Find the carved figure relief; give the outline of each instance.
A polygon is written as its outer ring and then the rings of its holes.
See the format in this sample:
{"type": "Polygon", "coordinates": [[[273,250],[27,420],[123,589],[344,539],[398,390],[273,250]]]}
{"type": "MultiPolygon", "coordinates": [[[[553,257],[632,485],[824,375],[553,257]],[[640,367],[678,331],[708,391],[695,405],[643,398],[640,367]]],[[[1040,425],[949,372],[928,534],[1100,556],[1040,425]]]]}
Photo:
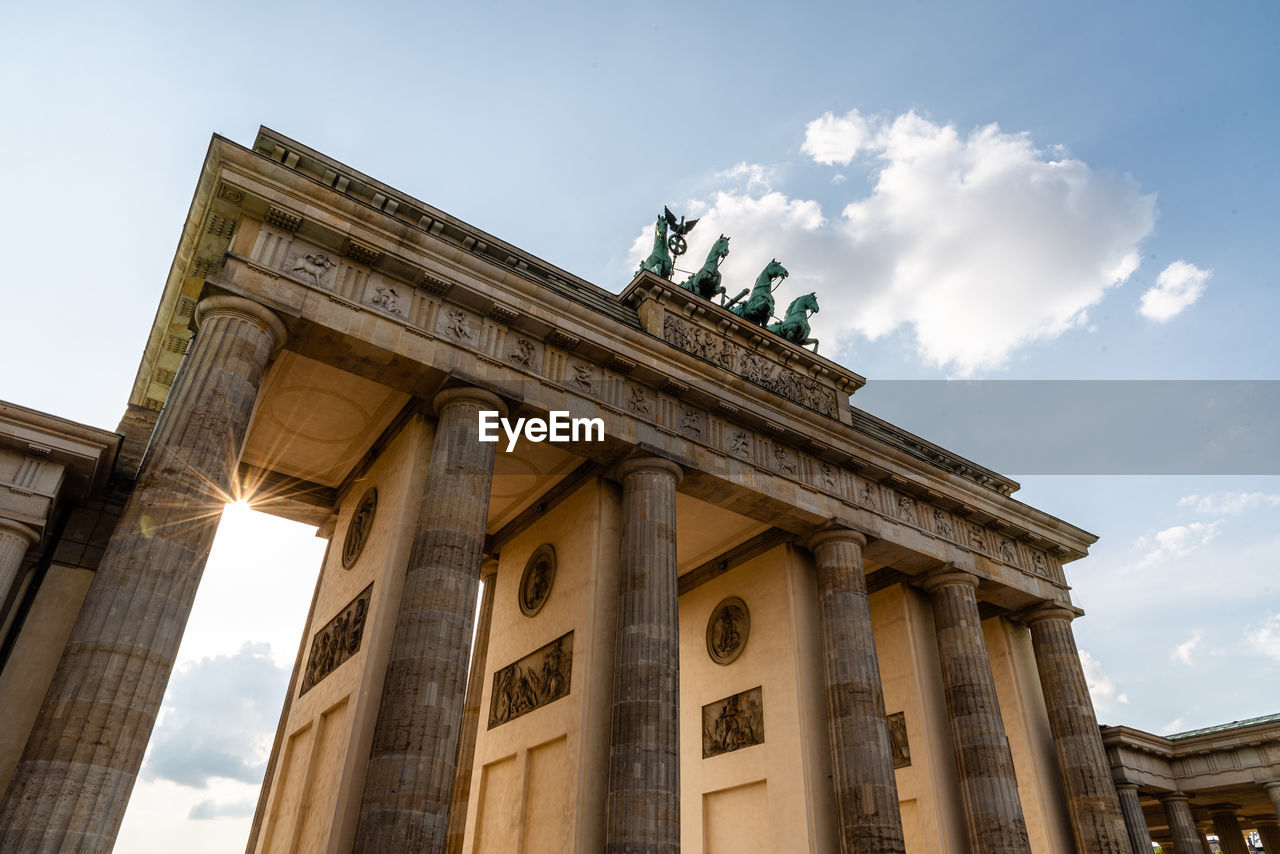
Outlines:
{"type": "Polygon", "coordinates": [[[314,635],[299,694],[304,694],[337,668],[341,664],[359,651],[371,599],[372,583],[314,635]]]}
{"type": "Polygon", "coordinates": [[[635,385],[629,385],[629,397],[627,403],[627,408],[638,414],[644,415],[648,415],[651,411],[642,387],[635,385]]]}
{"type": "Polygon", "coordinates": [[[899,496],[897,503],[899,519],[913,525],[918,524],[915,509],[915,501],[911,498],[907,496],[899,496]]]}
{"type": "Polygon", "coordinates": [[[549,544],[543,544],[531,555],[522,574],[518,594],[521,611],[527,616],[535,616],[541,609],[547,600],[555,577],[556,563],[554,548],[549,544]]]}
{"type": "Polygon", "coordinates": [[[789,450],[785,446],[775,443],[773,446],[773,454],[777,470],[782,473],[794,475],[796,472],[795,462],[791,459],[789,450]]]}
{"type": "Polygon", "coordinates": [[[969,545],[974,548],[985,550],[986,546],[983,534],[983,529],[979,526],[975,524],[969,524],[967,527],[969,545]]]}
{"type": "Polygon", "coordinates": [[[1016,564],[1016,549],[1013,541],[1007,538],[1000,538],[999,543],[999,556],[1001,561],[1012,564],[1016,564]]]}
{"type": "Polygon", "coordinates": [[[743,431],[735,431],[730,437],[728,452],[744,457],[749,457],[751,448],[751,435],[743,431]]]}
{"type": "Polygon", "coordinates": [[[829,492],[835,492],[837,489],[837,482],[835,470],[831,464],[827,462],[821,462],[819,466],[819,478],[824,489],[829,492]]]}
{"type": "Polygon", "coordinates": [[[664,339],[669,343],[698,357],[731,371],[735,370],[740,376],[777,394],[833,418],[839,417],[835,392],[813,379],[769,360],[739,344],[715,333],[689,323],[679,318],[668,315],[664,319],[664,339]]]}
{"type": "Polygon", "coordinates": [[[876,488],[874,484],[869,481],[863,484],[861,491],[861,503],[870,508],[879,509],[879,503],[876,488]]]}
{"type": "Polygon", "coordinates": [[[1032,551],[1031,553],[1034,572],[1042,576],[1047,577],[1048,573],[1047,563],[1043,554],[1037,551],[1032,551]]]}
{"type": "Polygon", "coordinates": [[[393,287],[385,286],[380,286],[376,288],[376,295],[372,301],[372,305],[382,308],[388,312],[399,315],[404,315],[399,306],[400,295],[393,287]]]}
{"type": "Polygon", "coordinates": [[[592,392],[593,388],[593,373],[591,365],[582,363],[571,363],[570,367],[571,369],[570,383],[575,386],[587,392],[592,392]]]}
{"type": "Polygon", "coordinates": [[[720,602],[713,610],[706,627],[706,644],[708,653],[712,660],[721,665],[728,665],[738,658],[745,647],[750,631],[750,616],[745,602],[737,597],[729,597],[720,602]]]}
{"type": "Polygon", "coordinates": [[[462,311],[457,309],[450,309],[445,312],[447,321],[445,329],[446,333],[463,343],[471,343],[475,336],[475,331],[468,327],[466,314],[462,311]]]}
{"type": "Polygon", "coordinates": [[[371,488],[364,493],[348,526],[342,552],[342,567],[348,570],[357,560],[369,536],[377,506],[377,488],[371,488]]]}
{"type": "Polygon", "coordinates": [[[738,693],[704,706],[702,710],[702,755],[704,759],[747,747],[764,743],[765,738],[763,720],[762,685],[749,690],[738,693]]]}
{"type": "Polygon", "coordinates": [[[511,350],[508,354],[508,358],[513,362],[526,368],[533,368],[532,361],[535,351],[535,347],[533,342],[527,339],[521,337],[516,339],[511,350]]]}
{"type": "Polygon", "coordinates": [[[905,711],[887,715],[887,721],[894,767],[896,769],[911,766],[910,752],[905,723],[905,711]]]}
{"type": "Polygon", "coordinates": [[[300,256],[291,256],[286,266],[286,272],[301,278],[309,278],[316,286],[320,285],[322,280],[329,270],[337,266],[337,262],[322,253],[307,253],[300,256]]]}
{"type": "Polygon", "coordinates": [[[570,691],[573,635],[571,631],[557,639],[496,672],[494,678],[489,711],[488,729],[493,728],[568,695],[570,691]]]}
{"type": "Polygon", "coordinates": [[[701,439],[703,434],[703,430],[699,411],[690,407],[680,404],[680,429],[688,434],[701,439]]]}
{"type": "Polygon", "coordinates": [[[934,529],[938,535],[949,538],[953,536],[953,529],[947,516],[944,512],[939,509],[935,508],[932,514],[934,529]]]}

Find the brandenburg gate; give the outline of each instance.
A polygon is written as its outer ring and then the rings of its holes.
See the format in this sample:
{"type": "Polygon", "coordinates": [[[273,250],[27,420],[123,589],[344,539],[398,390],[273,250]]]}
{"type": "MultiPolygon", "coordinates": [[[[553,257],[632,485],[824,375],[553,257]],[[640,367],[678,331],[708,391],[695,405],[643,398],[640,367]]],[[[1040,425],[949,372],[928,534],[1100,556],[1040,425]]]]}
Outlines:
{"type": "Polygon", "coordinates": [[[118,501],[93,564],[65,563],[91,575],[35,693],[5,700],[28,733],[3,768],[0,851],[110,851],[138,773],[224,502],[243,495],[264,511],[314,524],[328,542],[248,844],[248,852],[959,852],[1133,852],[1077,653],[1064,564],[1086,555],[1092,535],[1013,499],[1017,483],[865,413],[850,402],[864,378],[647,266],[616,295],[277,133],[263,128],[251,149],[213,138],[130,398],[115,466],[118,501]]]}

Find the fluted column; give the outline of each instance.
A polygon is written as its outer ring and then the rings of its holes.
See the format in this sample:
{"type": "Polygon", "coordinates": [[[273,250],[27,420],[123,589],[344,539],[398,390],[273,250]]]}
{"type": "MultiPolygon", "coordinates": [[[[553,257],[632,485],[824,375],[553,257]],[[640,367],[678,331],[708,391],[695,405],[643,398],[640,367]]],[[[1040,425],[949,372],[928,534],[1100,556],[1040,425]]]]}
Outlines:
{"type": "Polygon", "coordinates": [[[1096,854],[1128,854],[1130,842],[1071,627],[1074,612],[1061,605],[1046,603],[1025,614],[1022,619],[1030,628],[1034,652],[1077,847],[1096,854]]]}
{"type": "Polygon", "coordinates": [[[1278,818],[1280,818],[1280,781],[1271,781],[1263,784],[1265,789],[1270,797],[1273,808],[1278,818]]]}
{"type": "Polygon", "coordinates": [[[1191,812],[1188,797],[1181,793],[1170,793],[1159,798],[1165,810],[1170,831],[1177,852],[1198,852],[1203,849],[1205,840],[1198,830],[1191,812]]]}
{"type": "Polygon", "coordinates": [[[449,854],[460,854],[464,840],[467,811],[472,779],[472,768],[480,718],[481,697],[483,692],[498,563],[497,559],[486,559],[481,568],[482,593],[475,634],[475,647],[473,651],[466,693],[458,755],[458,762],[450,807],[446,849],[449,854]]]}
{"type": "Polygon", "coordinates": [[[40,533],[27,526],[6,518],[0,518],[0,618],[3,618],[3,607],[12,587],[16,581],[24,558],[29,548],[40,540],[40,533]]]}
{"type": "Polygon", "coordinates": [[[816,558],[820,625],[822,632],[828,723],[842,854],[887,854],[906,851],[874,635],[862,559],[865,536],[846,528],[830,527],[813,534],[807,544],[816,558]]]}
{"type": "Polygon", "coordinates": [[[1219,846],[1224,854],[1249,854],[1248,847],[1244,841],[1243,832],[1234,809],[1227,808],[1212,810],[1211,815],[1214,830],[1219,840],[1219,846]]]}
{"type": "Polygon", "coordinates": [[[1262,842],[1265,854],[1280,854],[1280,823],[1275,819],[1261,819],[1256,822],[1258,832],[1262,842]]]}
{"type": "Polygon", "coordinates": [[[679,680],[676,538],[676,488],[683,474],[677,465],[654,456],[624,461],[616,473],[623,486],[622,529],[611,720],[605,851],[609,854],[677,854],[680,843],[679,806],[680,791],[678,694],[679,680]]]}
{"type": "Polygon", "coordinates": [[[430,455],[370,753],[353,852],[371,854],[395,851],[444,852],[463,719],[464,696],[496,445],[479,441],[479,413],[483,410],[507,411],[497,396],[476,388],[456,388],[440,392],[433,401],[438,420],[430,455]]]}
{"type": "Polygon", "coordinates": [[[221,296],[203,300],[195,309],[199,329],[160,418],[139,477],[93,579],[0,812],[0,849],[6,852],[109,851],[114,843],[165,689],[223,506],[227,502],[253,405],[270,356],[283,342],[286,332],[278,317],[255,303],[237,297],[221,296]]]}
{"type": "Polygon", "coordinates": [[[1116,784],[1117,792],[1124,820],[1133,854],[1149,854],[1152,847],[1150,832],[1142,809],[1137,785],[1130,783],[1116,784]]]}
{"type": "Polygon", "coordinates": [[[931,598],[944,687],[971,850],[992,854],[1025,854],[1030,848],[1018,792],[1012,757],[1002,719],[976,601],[977,578],[969,573],[950,568],[928,574],[920,584],[931,598]]]}

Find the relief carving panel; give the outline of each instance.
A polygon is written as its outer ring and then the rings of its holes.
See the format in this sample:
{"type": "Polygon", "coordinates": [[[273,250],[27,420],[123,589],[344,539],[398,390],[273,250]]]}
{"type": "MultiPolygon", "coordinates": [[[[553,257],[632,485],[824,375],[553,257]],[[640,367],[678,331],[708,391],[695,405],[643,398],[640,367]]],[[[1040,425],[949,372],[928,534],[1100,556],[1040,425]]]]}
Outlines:
{"type": "Polygon", "coordinates": [[[303,695],[336,669],[340,665],[359,651],[371,599],[372,584],[370,584],[338,614],[314,635],[299,694],[303,695]]]}
{"type": "Polygon", "coordinates": [[[704,706],[702,710],[702,730],[703,748],[702,755],[704,759],[751,746],[764,743],[762,687],[758,686],[752,689],[738,693],[704,706]]]}
{"type": "Polygon", "coordinates": [[[495,673],[490,703],[488,728],[491,729],[568,695],[570,691],[573,635],[571,631],[495,673]]]}

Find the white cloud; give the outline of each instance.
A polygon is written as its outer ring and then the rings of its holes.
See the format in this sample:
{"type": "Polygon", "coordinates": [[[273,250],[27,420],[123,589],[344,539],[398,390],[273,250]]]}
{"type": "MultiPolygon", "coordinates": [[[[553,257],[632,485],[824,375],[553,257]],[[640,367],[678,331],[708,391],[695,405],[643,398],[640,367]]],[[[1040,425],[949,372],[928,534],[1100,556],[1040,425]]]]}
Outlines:
{"type": "Polygon", "coordinates": [[[869,146],[872,140],[871,129],[868,122],[856,108],[844,116],[837,117],[829,111],[807,125],[805,139],[801,149],[803,153],[810,155],[816,162],[826,165],[848,165],[859,151],[869,146]]]}
{"type": "Polygon", "coordinates": [[[1194,662],[1192,656],[1195,649],[1200,643],[1202,639],[1202,633],[1197,631],[1186,641],[1176,646],[1170,656],[1171,660],[1188,666],[1192,666],[1194,662]]]}
{"type": "MultiPolygon", "coordinates": [[[[1128,178],[1095,171],[1081,161],[1037,149],[1027,135],[1006,133],[993,124],[964,134],[909,112],[892,120],[864,119],[855,111],[839,119],[829,114],[808,125],[804,150],[821,163],[848,163],[861,151],[874,174],[871,192],[846,204],[838,218],[829,220],[817,201],[791,198],[776,189],[763,194],[724,189],[708,198],[689,253],[698,262],[718,233],[732,236],[732,252],[721,268],[730,295],[749,285],[771,257],[780,260],[792,274],[777,291],[778,314],[795,295],[817,291],[823,310],[810,321],[826,355],[853,332],[874,339],[902,330],[912,333],[922,360],[964,375],[1003,364],[1016,349],[1086,323],[1086,310],[1138,269],[1140,243],[1154,228],[1155,200],[1128,178]]],[[[636,265],[652,248],[652,229],[646,226],[629,259],[636,265]]]]}
{"type": "Polygon", "coordinates": [[[1181,731],[1185,725],[1185,719],[1182,717],[1178,717],[1160,727],[1159,734],[1163,735],[1167,735],[1181,731]]]}
{"type": "Polygon", "coordinates": [[[760,164],[749,164],[745,162],[741,162],[727,170],[717,173],[716,178],[721,181],[734,182],[745,181],[745,186],[748,191],[759,189],[765,192],[769,192],[776,177],[776,169],[760,164]]]}
{"type": "Polygon", "coordinates": [[[1280,495],[1260,492],[1229,492],[1206,495],[1188,495],[1178,500],[1178,507],[1190,508],[1199,513],[1210,515],[1237,515],[1248,510],[1264,507],[1280,507],[1280,495]]]}
{"type": "Polygon", "coordinates": [[[1280,662],[1280,612],[1270,616],[1263,621],[1262,625],[1255,628],[1251,627],[1246,634],[1249,644],[1258,652],[1280,662]]]}
{"type": "Polygon", "coordinates": [[[1167,266],[1158,276],[1156,285],[1144,292],[1141,298],[1139,313],[1149,320],[1161,323],[1168,321],[1198,300],[1204,291],[1213,270],[1202,269],[1179,259],[1167,266]]]}
{"type": "Polygon", "coordinates": [[[1185,525],[1178,525],[1159,531],[1151,537],[1141,537],[1137,542],[1137,546],[1150,549],[1139,561],[1138,566],[1144,568],[1185,556],[1216,538],[1220,532],[1221,521],[1206,523],[1196,522],[1185,525]]]}
{"type": "Polygon", "coordinates": [[[1118,693],[1116,683],[1102,672],[1102,664],[1095,659],[1086,650],[1079,650],[1079,656],[1090,694],[1095,707],[1100,711],[1109,711],[1116,703],[1123,704],[1129,704],[1129,699],[1126,693],[1118,693]]]}

